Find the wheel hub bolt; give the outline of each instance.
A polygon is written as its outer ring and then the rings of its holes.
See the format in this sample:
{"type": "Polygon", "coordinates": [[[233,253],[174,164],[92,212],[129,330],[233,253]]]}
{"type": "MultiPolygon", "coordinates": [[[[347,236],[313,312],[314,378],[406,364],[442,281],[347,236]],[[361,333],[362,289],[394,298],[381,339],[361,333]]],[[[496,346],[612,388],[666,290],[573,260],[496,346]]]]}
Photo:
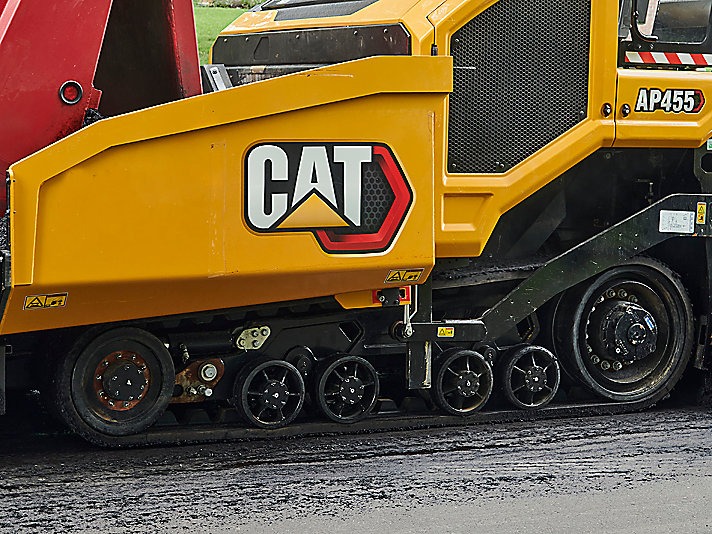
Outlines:
{"type": "Polygon", "coordinates": [[[216,366],[212,363],[207,362],[203,364],[199,369],[199,375],[202,380],[206,382],[211,382],[216,378],[218,374],[218,370],[216,366]]]}
{"type": "Polygon", "coordinates": [[[605,360],[603,361],[602,361],[600,365],[601,369],[605,371],[610,369],[611,366],[609,362],[605,360]]]}
{"type": "Polygon", "coordinates": [[[615,361],[612,366],[612,367],[614,371],[618,371],[622,369],[623,365],[621,362],[617,361],[615,361]]]}
{"type": "Polygon", "coordinates": [[[474,396],[477,392],[480,386],[479,379],[472,371],[460,374],[458,379],[457,386],[458,391],[461,396],[470,397],[474,396]]]}
{"type": "Polygon", "coordinates": [[[358,377],[348,376],[341,383],[339,391],[342,402],[352,405],[356,404],[363,399],[365,388],[362,381],[358,377]]]}
{"type": "Polygon", "coordinates": [[[622,299],[624,299],[628,296],[627,292],[623,289],[620,289],[618,292],[618,297],[622,299]]]}
{"type": "Polygon", "coordinates": [[[596,365],[600,362],[600,358],[597,355],[593,354],[592,354],[590,359],[593,364],[596,365]]]}
{"type": "Polygon", "coordinates": [[[606,291],[606,297],[611,298],[613,298],[617,295],[616,294],[615,290],[611,289],[610,289],[606,291]]]}
{"type": "Polygon", "coordinates": [[[275,381],[270,381],[265,388],[262,397],[262,401],[267,408],[276,409],[284,407],[287,402],[289,394],[287,386],[281,382],[275,381]]]}

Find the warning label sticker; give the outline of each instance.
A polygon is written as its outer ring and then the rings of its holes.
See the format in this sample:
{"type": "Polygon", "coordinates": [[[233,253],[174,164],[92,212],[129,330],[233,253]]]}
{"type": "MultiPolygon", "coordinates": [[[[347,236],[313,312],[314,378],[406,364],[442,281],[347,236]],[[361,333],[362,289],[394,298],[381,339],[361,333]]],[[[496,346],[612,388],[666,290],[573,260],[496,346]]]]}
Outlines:
{"type": "Polygon", "coordinates": [[[450,338],[454,337],[455,333],[455,328],[453,327],[438,327],[438,331],[437,336],[440,338],[450,338]]]}
{"type": "Polygon", "coordinates": [[[424,269],[402,269],[398,270],[391,270],[385,280],[386,283],[392,283],[409,282],[413,283],[418,281],[422,275],[424,269]]]}
{"type": "Polygon", "coordinates": [[[58,293],[54,294],[40,295],[28,296],[25,298],[24,307],[25,310],[34,309],[64,307],[66,304],[68,293],[58,293]]]}
{"type": "Polygon", "coordinates": [[[698,202],[697,205],[697,209],[696,224],[706,224],[706,210],[707,206],[705,202],[698,202]]]}

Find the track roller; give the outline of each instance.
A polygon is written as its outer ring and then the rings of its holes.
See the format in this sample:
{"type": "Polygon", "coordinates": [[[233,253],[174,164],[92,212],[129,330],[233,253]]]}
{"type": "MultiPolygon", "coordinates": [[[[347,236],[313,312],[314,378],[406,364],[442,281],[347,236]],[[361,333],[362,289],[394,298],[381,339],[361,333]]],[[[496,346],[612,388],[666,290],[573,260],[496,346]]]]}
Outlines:
{"type": "Polygon", "coordinates": [[[274,429],[287,425],[297,417],[303,406],[305,395],[305,386],[300,372],[291,364],[283,360],[265,359],[258,359],[246,366],[236,380],[233,392],[233,402],[239,414],[249,423],[260,428],[274,429]]]}
{"type": "Polygon", "coordinates": [[[379,392],[379,380],[375,368],[366,360],[357,356],[345,355],[337,355],[326,362],[321,371],[317,374],[314,397],[315,403],[321,413],[331,420],[340,423],[352,423],[363,419],[371,413],[377,401],[379,392]]]}
{"type": "Polygon", "coordinates": [[[543,347],[532,345],[526,345],[510,350],[499,363],[499,374],[503,390],[507,399],[511,404],[520,409],[529,410],[541,408],[549,404],[556,394],[560,383],[560,368],[557,360],[553,353],[543,347]]]}
{"type": "Polygon", "coordinates": [[[493,373],[490,366],[482,355],[474,351],[458,349],[451,349],[442,353],[435,364],[433,389],[433,401],[446,413],[454,415],[468,415],[476,412],[484,406],[492,393],[493,385],[493,373]]]}

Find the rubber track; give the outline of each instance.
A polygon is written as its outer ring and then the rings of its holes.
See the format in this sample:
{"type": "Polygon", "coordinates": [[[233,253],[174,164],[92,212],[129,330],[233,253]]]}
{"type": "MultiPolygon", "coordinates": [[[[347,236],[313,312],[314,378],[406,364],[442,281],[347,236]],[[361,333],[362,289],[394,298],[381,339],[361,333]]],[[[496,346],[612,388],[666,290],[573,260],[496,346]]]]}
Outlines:
{"type": "Polygon", "coordinates": [[[566,417],[581,417],[599,415],[611,415],[641,411],[652,407],[659,399],[630,403],[605,402],[601,403],[557,405],[538,410],[506,410],[478,413],[465,418],[461,417],[435,414],[416,415],[388,414],[376,415],[363,421],[351,424],[342,424],[324,421],[295,424],[277,429],[262,429],[254,427],[244,427],[233,424],[208,424],[179,426],[155,426],[142,433],[123,437],[112,437],[106,441],[95,435],[83,436],[97,446],[114,448],[196,444],[226,441],[237,441],[294,438],[300,437],[366,433],[444,427],[497,422],[528,421],[566,417]]]}

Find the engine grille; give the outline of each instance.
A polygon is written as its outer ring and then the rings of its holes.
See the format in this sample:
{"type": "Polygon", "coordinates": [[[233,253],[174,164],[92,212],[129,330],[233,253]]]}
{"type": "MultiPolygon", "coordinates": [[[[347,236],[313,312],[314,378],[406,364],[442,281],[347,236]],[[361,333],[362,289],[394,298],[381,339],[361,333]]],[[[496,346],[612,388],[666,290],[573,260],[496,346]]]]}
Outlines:
{"type": "Polygon", "coordinates": [[[500,0],[457,31],[451,39],[451,51],[454,62],[454,89],[449,101],[448,148],[448,171],[462,173],[502,173],[521,162],[583,120],[587,115],[591,0],[500,0]]]}

